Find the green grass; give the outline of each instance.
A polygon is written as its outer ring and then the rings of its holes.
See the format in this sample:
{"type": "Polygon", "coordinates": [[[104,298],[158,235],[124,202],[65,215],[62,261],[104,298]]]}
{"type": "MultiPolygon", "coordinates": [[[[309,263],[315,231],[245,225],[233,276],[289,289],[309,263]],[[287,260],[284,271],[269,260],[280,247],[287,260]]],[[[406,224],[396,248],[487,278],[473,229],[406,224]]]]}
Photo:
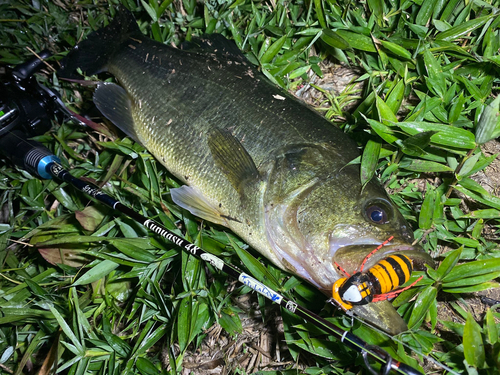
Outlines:
{"type": "MultiPolygon", "coordinates": [[[[392,197],[414,229],[418,241],[436,260],[440,267],[427,270],[422,281],[394,301],[411,329],[396,338],[411,347],[406,349],[356,321],[353,332],[413,366],[425,364],[417,351],[430,356],[459,373],[498,374],[500,365],[499,318],[498,305],[491,308],[476,303],[477,292],[498,287],[500,256],[498,242],[500,199],[475,180],[473,175],[495,162],[496,155],[487,156],[481,151],[484,144],[498,136],[500,49],[500,1],[390,1],[273,1],[269,2],[231,1],[121,1],[133,11],[143,30],[157,41],[176,44],[204,33],[221,33],[234,41],[271,81],[293,91],[310,81],[310,73],[322,75],[320,62],[327,60],[360,68],[361,92],[349,90],[336,96],[326,91],[317,103],[328,107],[322,109],[366,150],[360,159],[363,183],[376,175],[392,193],[392,197]],[[342,107],[356,96],[361,98],[349,112],[342,107]]],[[[0,332],[0,373],[28,374],[56,364],[59,372],[77,374],[157,373],[169,363],[168,374],[180,372],[185,354],[201,347],[207,329],[217,322],[232,336],[243,328],[235,298],[251,292],[247,287],[233,286],[233,281],[148,232],[133,221],[99,205],[67,185],[38,180],[4,162],[0,166],[0,203],[6,213],[0,227],[0,332]]],[[[96,182],[120,200],[239,267],[256,271],[256,277],[277,285],[283,293],[346,328],[352,323],[323,302],[323,297],[305,283],[275,268],[264,259],[260,269],[240,255],[246,246],[234,236],[197,219],[173,204],[167,191],[179,183],[139,145],[65,122],[38,138],[54,151],[74,174],[96,182]]],[[[18,64],[40,50],[47,47],[56,54],[53,65],[83,36],[109,22],[119,1],[78,3],[14,0],[0,5],[0,62],[5,65],[18,64]]],[[[345,374],[362,370],[360,358],[336,341],[283,310],[283,322],[292,365],[275,373],[345,374]]],[[[41,82],[58,87],[66,104],[84,114],[91,106],[91,91],[59,80],[48,70],[38,77],[41,82]]],[[[252,296],[263,312],[264,323],[270,324],[271,302],[252,296]]],[[[443,373],[442,369],[427,365],[429,373],[443,373]]]]}

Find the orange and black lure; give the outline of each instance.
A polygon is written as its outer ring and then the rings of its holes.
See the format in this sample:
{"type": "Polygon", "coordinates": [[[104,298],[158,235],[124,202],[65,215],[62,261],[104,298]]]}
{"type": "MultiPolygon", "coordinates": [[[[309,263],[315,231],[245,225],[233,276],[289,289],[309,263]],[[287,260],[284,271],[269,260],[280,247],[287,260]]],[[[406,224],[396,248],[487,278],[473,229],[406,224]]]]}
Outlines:
{"type": "Polygon", "coordinates": [[[413,263],[411,259],[405,255],[401,254],[397,254],[391,255],[381,260],[376,264],[365,272],[363,272],[366,261],[377,251],[394,238],[391,237],[379,246],[365,257],[358,272],[350,275],[336,263],[335,264],[346,277],[341,278],[334,283],[332,294],[333,300],[345,310],[349,310],[355,305],[364,305],[372,302],[376,302],[395,297],[399,293],[415,285],[421,278],[411,285],[401,289],[397,289],[409,280],[413,269],[413,263]]]}

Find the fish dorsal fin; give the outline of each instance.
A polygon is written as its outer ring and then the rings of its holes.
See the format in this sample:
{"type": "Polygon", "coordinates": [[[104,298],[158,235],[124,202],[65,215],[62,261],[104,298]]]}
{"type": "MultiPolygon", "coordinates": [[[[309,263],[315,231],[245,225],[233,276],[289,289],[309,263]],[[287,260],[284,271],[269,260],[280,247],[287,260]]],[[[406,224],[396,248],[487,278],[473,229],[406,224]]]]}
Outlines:
{"type": "Polygon", "coordinates": [[[111,58],[122,49],[124,43],[128,43],[131,37],[138,39],[142,38],[143,36],[134,17],[131,12],[121,5],[118,12],[112,22],[107,26],[89,34],[86,40],[82,41],[72,50],[68,54],[61,62],[62,67],[58,72],[59,77],[72,78],[76,78],[81,76],[77,74],[77,68],[79,68],[88,76],[102,72],[107,70],[107,65],[111,58]]]}
{"type": "Polygon", "coordinates": [[[212,205],[196,188],[185,185],[178,188],[170,189],[171,196],[174,203],[187,210],[196,216],[214,223],[227,226],[227,222],[217,208],[212,205]]]}
{"type": "Polygon", "coordinates": [[[243,63],[249,63],[247,59],[235,43],[235,42],[226,38],[220,34],[205,34],[198,38],[193,38],[192,41],[182,43],[181,49],[188,51],[202,53],[213,53],[227,60],[237,61],[243,63]]]}
{"type": "Polygon", "coordinates": [[[125,90],[119,85],[111,83],[103,83],[98,85],[93,97],[93,101],[101,113],[126,134],[135,140],[135,141],[140,143],[134,128],[134,123],[131,110],[132,104],[125,90]]]}
{"type": "Polygon", "coordinates": [[[211,133],[208,139],[208,144],[216,165],[226,176],[231,184],[240,195],[243,196],[243,189],[248,184],[260,180],[260,176],[253,160],[241,143],[228,131],[224,129],[214,129],[211,133]]]}

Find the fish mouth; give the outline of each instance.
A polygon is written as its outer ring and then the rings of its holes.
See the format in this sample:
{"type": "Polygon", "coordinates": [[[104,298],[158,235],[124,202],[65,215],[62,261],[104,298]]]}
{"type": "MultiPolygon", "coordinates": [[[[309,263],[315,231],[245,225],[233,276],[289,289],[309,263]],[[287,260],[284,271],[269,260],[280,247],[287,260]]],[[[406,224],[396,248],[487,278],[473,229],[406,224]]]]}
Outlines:
{"type": "MultiPolygon", "coordinates": [[[[372,267],[381,260],[391,255],[400,254],[408,256],[413,262],[413,266],[414,270],[425,270],[425,264],[434,267],[434,260],[419,246],[414,246],[410,244],[389,244],[376,251],[368,257],[363,267],[365,271],[372,267]]],[[[332,262],[337,264],[344,270],[351,275],[359,271],[363,262],[367,256],[380,245],[378,244],[359,244],[357,245],[350,245],[339,248],[335,253],[332,262]]]]}

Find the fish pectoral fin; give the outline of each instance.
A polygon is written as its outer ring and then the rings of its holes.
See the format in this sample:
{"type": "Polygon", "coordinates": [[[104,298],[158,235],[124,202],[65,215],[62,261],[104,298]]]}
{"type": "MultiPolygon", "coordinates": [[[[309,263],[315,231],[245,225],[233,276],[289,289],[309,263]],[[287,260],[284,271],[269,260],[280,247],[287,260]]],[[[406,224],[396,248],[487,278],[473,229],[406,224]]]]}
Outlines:
{"type": "Polygon", "coordinates": [[[134,139],[136,142],[140,142],[134,129],[134,123],[131,110],[132,104],[126,91],[119,85],[112,83],[100,83],[94,93],[93,100],[96,106],[102,114],[127,135],[134,139]]]}
{"type": "Polygon", "coordinates": [[[208,144],[212,155],[216,165],[226,176],[231,184],[241,197],[244,197],[243,190],[249,184],[260,181],[260,175],[253,160],[241,143],[228,131],[224,129],[215,129],[210,134],[208,140],[208,144]]]}
{"type": "Polygon", "coordinates": [[[214,207],[196,188],[185,185],[178,188],[174,188],[170,189],[171,196],[174,203],[187,210],[196,216],[214,223],[228,226],[227,222],[223,216],[216,207],[214,207]]]}

